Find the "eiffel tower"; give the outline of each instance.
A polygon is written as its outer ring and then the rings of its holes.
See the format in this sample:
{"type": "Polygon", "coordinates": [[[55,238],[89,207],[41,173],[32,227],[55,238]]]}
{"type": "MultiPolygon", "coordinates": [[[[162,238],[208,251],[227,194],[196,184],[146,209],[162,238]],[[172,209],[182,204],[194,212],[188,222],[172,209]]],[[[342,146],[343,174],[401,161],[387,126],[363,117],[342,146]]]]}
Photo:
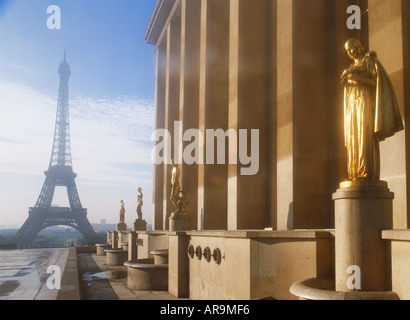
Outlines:
{"type": "Polygon", "coordinates": [[[64,60],[60,65],[58,71],[60,78],[59,92],[57,110],[54,139],[49,169],[45,173],[46,178],[35,207],[29,209],[29,217],[15,236],[14,243],[21,247],[26,247],[31,245],[39,232],[49,227],[61,225],[71,227],[79,231],[83,236],[87,243],[93,243],[96,239],[96,234],[87,218],[87,210],[82,207],[79,197],[75,181],[77,175],[73,172],[70,139],[69,114],[69,78],[71,74],[70,66],[66,63],[66,54],[64,51],[64,60]],[[52,207],[52,202],[56,186],[66,187],[70,208],[52,207]]]}

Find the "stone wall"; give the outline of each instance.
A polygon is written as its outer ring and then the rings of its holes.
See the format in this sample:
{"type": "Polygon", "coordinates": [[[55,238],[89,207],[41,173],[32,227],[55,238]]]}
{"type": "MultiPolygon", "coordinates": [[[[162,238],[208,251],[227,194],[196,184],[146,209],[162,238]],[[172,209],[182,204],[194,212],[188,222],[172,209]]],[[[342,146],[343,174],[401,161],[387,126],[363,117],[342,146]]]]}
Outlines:
{"type": "Polygon", "coordinates": [[[410,300],[410,280],[409,276],[410,272],[410,230],[385,230],[382,234],[382,238],[390,243],[391,247],[391,256],[392,266],[391,270],[392,278],[392,290],[396,292],[399,296],[401,300],[410,300]]]}
{"type": "Polygon", "coordinates": [[[190,259],[189,279],[190,289],[190,298],[194,300],[224,300],[228,299],[241,300],[247,300],[271,297],[280,300],[292,300],[297,298],[290,293],[289,289],[294,282],[303,279],[313,277],[332,277],[334,262],[334,242],[331,232],[325,231],[301,231],[271,232],[267,231],[189,232],[190,237],[190,243],[194,248],[201,247],[203,252],[207,246],[212,250],[219,248],[222,254],[222,260],[220,264],[216,263],[213,258],[208,262],[203,255],[199,261],[198,255],[190,259]]]}

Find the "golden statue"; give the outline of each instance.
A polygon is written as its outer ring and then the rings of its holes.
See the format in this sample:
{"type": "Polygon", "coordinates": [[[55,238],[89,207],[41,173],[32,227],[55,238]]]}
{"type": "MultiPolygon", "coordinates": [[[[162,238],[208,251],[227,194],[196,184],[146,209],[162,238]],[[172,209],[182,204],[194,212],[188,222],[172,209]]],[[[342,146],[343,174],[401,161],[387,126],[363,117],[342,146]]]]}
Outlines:
{"type": "Polygon", "coordinates": [[[142,188],[140,187],[138,188],[137,201],[137,209],[136,209],[139,221],[140,220],[142,220],[142,211],[143,199],[142,188]]]}
{"type": "Polygon", "coordinates": [[[125,211],[124,202],[125,201],[121,200],[121,204],[119,216],[119,223],[124,223],[125,221],[125,211]]]}
{"type": "Polygon", "coordinates": [[[174,206],[178,208],[178,204],[180,189],[180,185],[179,180],[180,174],[178,166],[174,165],[174,162],[175,161],[171,160],[172,169],[171,178],[171,194],[170,199],[174,205],[174,206]]]}
{"type": "Polygon", "coordinates": [[[178,166],[174,165],[174,163],[172,159],[171,161],[172,168],[171,179],[171,194],[170,199],[174,205],[177,209],[176,211],[172,213],[172,216],[179,215],[187,215],[185,212],[185,206],[187,205],[185,193],[181,190],[179,181],[180,177],[180,172],[178,166]]]}
{"type": "Polygon", "coordinates": [[[347,149],[348,167],[348,181],[365,180],[378,181],[380,177],[380,158],[379,143],[387,138],[404,129],[396,96],[387,72],[379,61],[375,52],[366,52],[363,46],[359,40],[352,38],[346,42],[345,47],[348,55],[355,62],[341,75],[341,81],[345,88],[344,101],[344,112],[345,144],[347,149]]]}

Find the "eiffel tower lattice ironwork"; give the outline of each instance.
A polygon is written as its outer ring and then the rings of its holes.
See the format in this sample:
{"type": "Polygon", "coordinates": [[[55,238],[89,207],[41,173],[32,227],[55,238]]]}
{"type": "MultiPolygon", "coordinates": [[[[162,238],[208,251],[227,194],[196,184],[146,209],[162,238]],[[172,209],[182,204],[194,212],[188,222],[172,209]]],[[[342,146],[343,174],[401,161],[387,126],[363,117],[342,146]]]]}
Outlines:
{"type": "Polygon", "coordinates": [[[75,181],[77,175],[73,172],[71,152],[69,117],[69,78],[71,74],[70,66],[66,63],[66,55],[64,52],[64,60],[60,65],[58,71],[60,78],[59,92],[57,110],[54,139],[49,169],[45,172],[46,178],[35,207],[29,209],[29,217],[20,229],[16,235],[14,241],[17,245],[22,247],[31,245],[38,233],[47,228],[54,226],[66,226],[71,227],[79,231],[84,236],[86,243],[93,243],[96,239],[96,234],[87,217],[87,209],[82,208],[75,181]],[[53,207],[52,202],[56,186],[62,187],[66,187],[70,206],[69,208],[53,207]]]}

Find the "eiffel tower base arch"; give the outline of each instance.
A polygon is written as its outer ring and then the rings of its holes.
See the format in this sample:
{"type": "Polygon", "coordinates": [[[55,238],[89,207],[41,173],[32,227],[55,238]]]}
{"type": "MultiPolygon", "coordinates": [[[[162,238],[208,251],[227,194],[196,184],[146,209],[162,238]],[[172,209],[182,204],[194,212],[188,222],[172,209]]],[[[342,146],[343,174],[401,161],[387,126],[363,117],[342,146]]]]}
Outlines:
{"type": "Polygon", "coordinates": [[[18,247],[28,247],[32,245],[36,237],[42,230],[55,226],[65,226],[73,228],[80,232],[84,237],[86,244],[95,244],[98,240],[97,235],[86,217],[87,213],[87,209],[75,209],[73,210],[69,208],[50,208],[46,209],[40,208],[29,208],[29,217],[16,235],[14,242],[18,247]]]}

